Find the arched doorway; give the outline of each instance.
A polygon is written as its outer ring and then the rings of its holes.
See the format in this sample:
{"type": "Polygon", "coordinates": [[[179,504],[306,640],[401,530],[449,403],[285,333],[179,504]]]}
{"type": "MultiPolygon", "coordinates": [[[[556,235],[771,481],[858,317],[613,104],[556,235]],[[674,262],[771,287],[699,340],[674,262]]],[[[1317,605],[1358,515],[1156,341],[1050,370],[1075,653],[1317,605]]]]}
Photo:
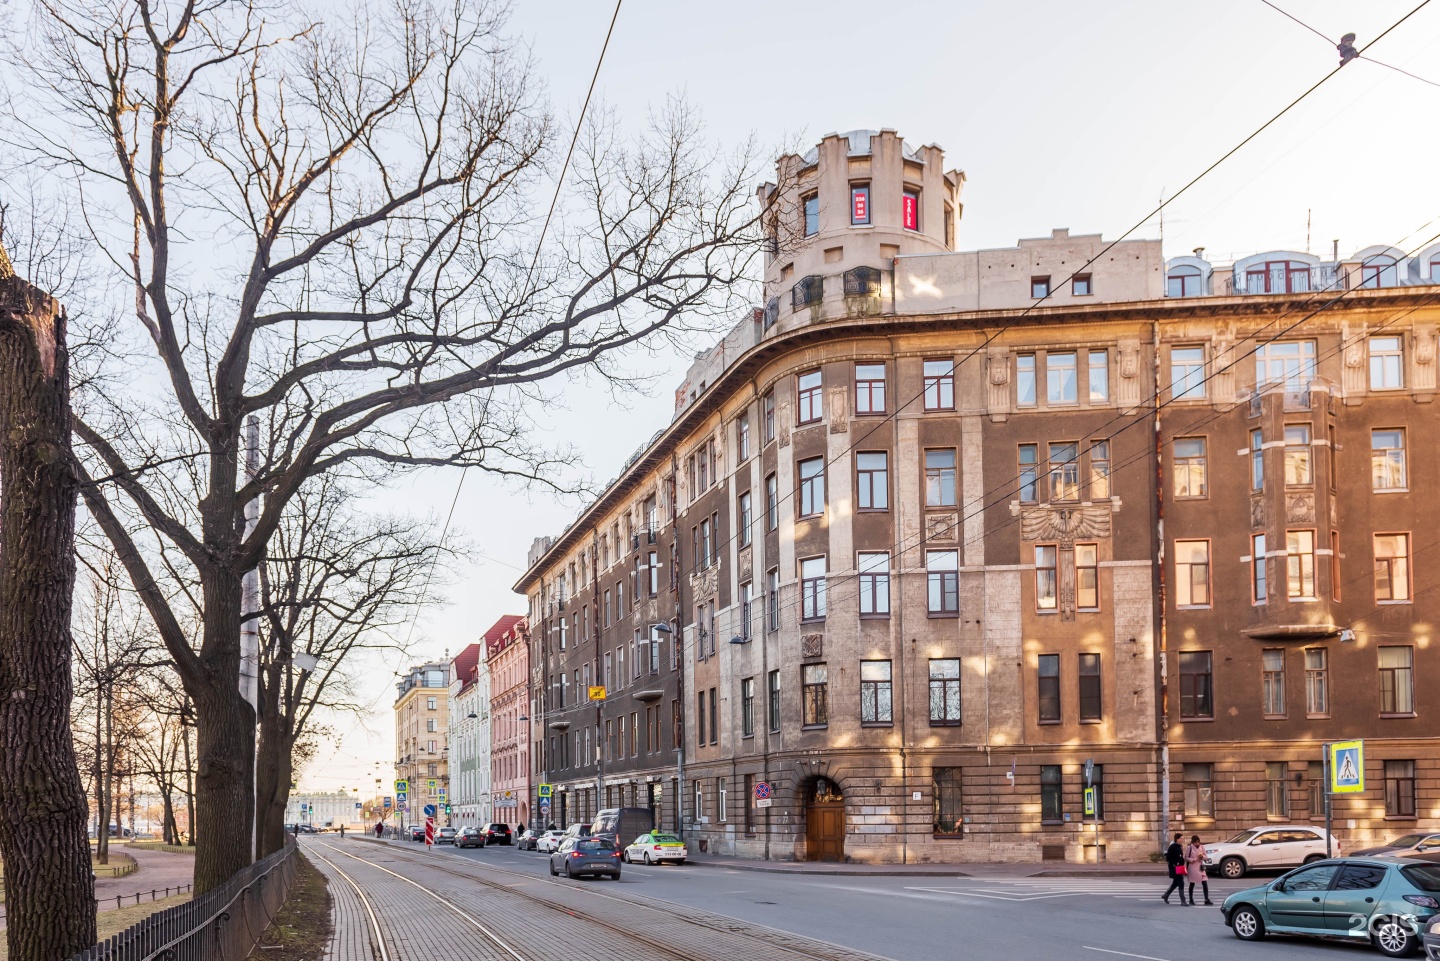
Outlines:
{"type": "Polygon", "coordinates": [[[821,777],[812,782],[806,794],[806,860],[811,861],[844,861],[844,841],[846,830],[845,805],[839,786],[827,778],[821,777]]]}

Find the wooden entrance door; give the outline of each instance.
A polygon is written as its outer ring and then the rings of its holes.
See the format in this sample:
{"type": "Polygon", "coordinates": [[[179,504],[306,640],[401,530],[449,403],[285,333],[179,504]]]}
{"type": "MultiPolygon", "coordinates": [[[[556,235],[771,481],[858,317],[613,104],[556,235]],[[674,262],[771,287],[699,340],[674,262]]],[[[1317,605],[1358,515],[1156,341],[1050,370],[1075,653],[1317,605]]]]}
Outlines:
{"type": "Polygon", "coordinates": [[[845,806],[843,801],[813,802],[806,807],[807,861],[844,861],[844,842],[846,827],[845,806]]]}

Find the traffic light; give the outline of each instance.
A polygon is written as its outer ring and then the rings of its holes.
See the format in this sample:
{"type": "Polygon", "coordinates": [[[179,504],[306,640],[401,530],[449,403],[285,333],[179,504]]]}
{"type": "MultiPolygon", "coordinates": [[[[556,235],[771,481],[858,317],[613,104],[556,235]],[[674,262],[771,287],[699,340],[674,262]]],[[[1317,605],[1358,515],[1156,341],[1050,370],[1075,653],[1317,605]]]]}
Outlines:
{"type": "Polygon", "coordinates": [[[448,817],[451,812],[451,806],[448,802],[444,806],[444,812],[448,817]]]}

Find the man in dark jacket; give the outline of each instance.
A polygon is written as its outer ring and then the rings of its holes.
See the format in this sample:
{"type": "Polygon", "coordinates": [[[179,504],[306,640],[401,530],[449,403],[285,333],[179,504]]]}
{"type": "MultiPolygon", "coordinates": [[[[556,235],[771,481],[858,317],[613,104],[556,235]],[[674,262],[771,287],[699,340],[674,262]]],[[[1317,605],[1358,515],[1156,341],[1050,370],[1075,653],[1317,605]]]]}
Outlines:
{"type": "Polygon", "coordinates": [[[1183,873],[1185,860],[1183,847],[1181,843],[1182,834],[1176,833],[1166,851],[1166,862],[1171,884],[1162,898],[1169,905],[1171,894],[1178,891],[1181,906],[1187,905],[1184,884],[1186,879],[1183,873]]]}

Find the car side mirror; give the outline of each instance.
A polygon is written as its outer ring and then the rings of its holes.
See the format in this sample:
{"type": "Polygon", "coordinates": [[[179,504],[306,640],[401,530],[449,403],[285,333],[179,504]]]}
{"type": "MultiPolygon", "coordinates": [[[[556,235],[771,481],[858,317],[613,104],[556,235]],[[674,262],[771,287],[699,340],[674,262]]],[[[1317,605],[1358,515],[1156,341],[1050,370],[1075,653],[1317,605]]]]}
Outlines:
{"type": "Polygon", "coordinates": [[[1288,893],[1288,888],[1284,880],[1278,880],[1273,884],[1272,889],[1273,891],[1281,893],[1288,893]]]}

